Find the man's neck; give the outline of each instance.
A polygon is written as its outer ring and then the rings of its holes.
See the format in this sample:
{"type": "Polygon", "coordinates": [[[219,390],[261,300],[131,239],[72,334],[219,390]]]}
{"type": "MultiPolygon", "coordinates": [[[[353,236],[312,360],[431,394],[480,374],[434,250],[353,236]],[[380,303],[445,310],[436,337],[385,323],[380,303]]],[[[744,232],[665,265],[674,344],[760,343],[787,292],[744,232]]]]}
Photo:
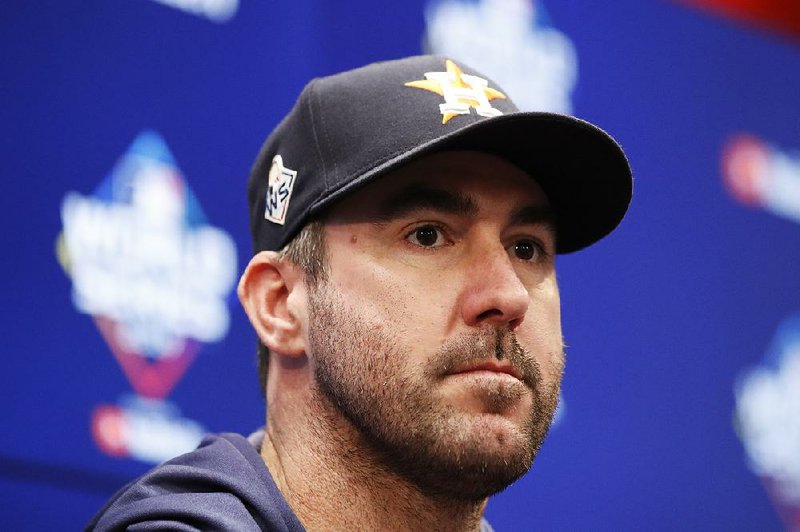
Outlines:
{"type": "Polygon", "coordinates": [[[289,504],[308,530],[450,530],[479,531],[484,501],[468,502],[427,496],[407,480],[385,467],[377,455],[350,423],[334,412],[311,412],[296,403],[291,407],[281,400],[269,406],[267,428],[261,454],[277,485],[289,504]]]}

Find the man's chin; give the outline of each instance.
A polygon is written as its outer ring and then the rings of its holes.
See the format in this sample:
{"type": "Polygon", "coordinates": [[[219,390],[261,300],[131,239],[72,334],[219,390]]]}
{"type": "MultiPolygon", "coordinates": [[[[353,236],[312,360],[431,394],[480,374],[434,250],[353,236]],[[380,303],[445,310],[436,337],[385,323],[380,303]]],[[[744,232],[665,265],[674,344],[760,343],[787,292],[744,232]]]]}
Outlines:
{"type": "Polygon", "coordinates": [[[503,490],[530,469],[536,451],[528,428],[504,416],[495,414],[470,414],[462,413],[451,417],[448,423],[450,430],[440,431],[437,444],[428,448],[427,455],[424,460],[415,461],[416,467],[405,461],[404,473],[416,484],[430,495],[451,498],[455,500],[478,501],[503,490]]]}
{"type": "Polygon", "coordinates": [[[527,470],[532,463],[535,446],[531,440],[530,427],[504,415],[496,414],[481,414],[469,416],[465,421],[464,441],[461,442],[465,460],[482,465],[518,463],[527,470]]]}
{"type": "Polygon", "coordinates": [[[441,405],[447,405],[455,412],[464,417],[463,422],[470,424],[474,423],[486,425],[487,428],[494,428],[499,431],[503,429],[522,431],[530,426],[534,401],[532,392],[519,381],[507,382],[498,382],[475,380],[461,380],[461,382],[449,382],[440,390],[440,394],[436,399],[441,405]]]}
{"type": "Polygon", "coordinates": [[[519,434],[512,431],[498,430],[492,423],[488,432],[474,439],[469,449],[462,449],[461,455],[457,461],[451,463],[441,462],[435,470],[429,470],[423,479],[415,479],[417,484],[425,489],[427,487],[432,493],[449,497],[456,500],[479,501],[503,490],[528,471],[533,463],[533,454],[527,445],[520,441],[519,434]]]}

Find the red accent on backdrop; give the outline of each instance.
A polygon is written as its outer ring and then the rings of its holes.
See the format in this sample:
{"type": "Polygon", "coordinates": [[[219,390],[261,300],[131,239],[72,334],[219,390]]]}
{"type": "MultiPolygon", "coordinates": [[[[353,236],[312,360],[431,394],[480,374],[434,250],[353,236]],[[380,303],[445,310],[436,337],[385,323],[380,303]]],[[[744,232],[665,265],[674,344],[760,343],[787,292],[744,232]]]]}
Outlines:
{"type": "Polygon", "coordinates": [[[146,356],[126,347],[125,342],[118,340],[122,336],[118,331],[118,325],[114,320],[101,316],[94,316],[98,328],[137,394],[152,399],[164,399],[170,392],[192,363],[200,347],[200,343],[190,339],[186,339],[171,352],[163,354],[158,361],[149,361],[146,356]]]}
{"type": "Polygon", "coordinates": [[[800,3],[796,0],[679,0],[683,3],[706,9],[718,14],[729,16],[740,21],[744,21],[789,35],[796,39],[800,40],[800,3]]]}

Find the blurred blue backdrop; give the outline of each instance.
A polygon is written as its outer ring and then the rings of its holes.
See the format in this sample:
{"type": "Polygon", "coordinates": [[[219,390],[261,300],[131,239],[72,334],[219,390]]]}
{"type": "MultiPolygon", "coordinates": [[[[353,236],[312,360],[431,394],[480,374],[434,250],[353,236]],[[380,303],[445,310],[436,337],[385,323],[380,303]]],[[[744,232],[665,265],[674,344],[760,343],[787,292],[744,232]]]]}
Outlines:
{"type": "Polygon", "coordinates": [[[568,111],[600,125],[618,139],[630,157],[635,177],[634,203],[619,230],[592,249],[559,259],[565,333],[569,348],[561,414],[531,473],[491,501],[486,514],[497,530],[777,530],[800,526],[800,330],[795,314],[800,312],[800,106],[800,41],[667,0],[592,2],[585,0],[411,0],[400,2],[297,0],[290,2],[254,0],[6,0],[0,8],[0,154],[3,163],[2,226],[3,351],[0,384],[5,399],[0,436],[0,526],[6,530],[79,529],[116,489],[157,462],[192,445],[203,431],[250,433],[264,422],[255,369],[255,337],[231,290],[250,253],[244,183],[258,148],[309,79],[385,59],[434,51],[476,67],[497,80],[523,108],[568,111]]]}

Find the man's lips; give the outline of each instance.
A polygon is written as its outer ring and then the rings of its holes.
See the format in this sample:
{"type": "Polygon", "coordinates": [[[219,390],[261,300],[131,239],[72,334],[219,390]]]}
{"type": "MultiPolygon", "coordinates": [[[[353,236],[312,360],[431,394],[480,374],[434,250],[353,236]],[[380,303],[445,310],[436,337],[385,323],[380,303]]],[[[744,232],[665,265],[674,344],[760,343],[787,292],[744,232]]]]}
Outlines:
{"type": "Polygon", "coordinates": [[[481,360],[457,368],[448,374],[451,375],[466,375],[472,373],[485,372],[489,372],[509,375],[521,381],[521,373],[509,363],[504,361],[490,360],[481,360]]]}

